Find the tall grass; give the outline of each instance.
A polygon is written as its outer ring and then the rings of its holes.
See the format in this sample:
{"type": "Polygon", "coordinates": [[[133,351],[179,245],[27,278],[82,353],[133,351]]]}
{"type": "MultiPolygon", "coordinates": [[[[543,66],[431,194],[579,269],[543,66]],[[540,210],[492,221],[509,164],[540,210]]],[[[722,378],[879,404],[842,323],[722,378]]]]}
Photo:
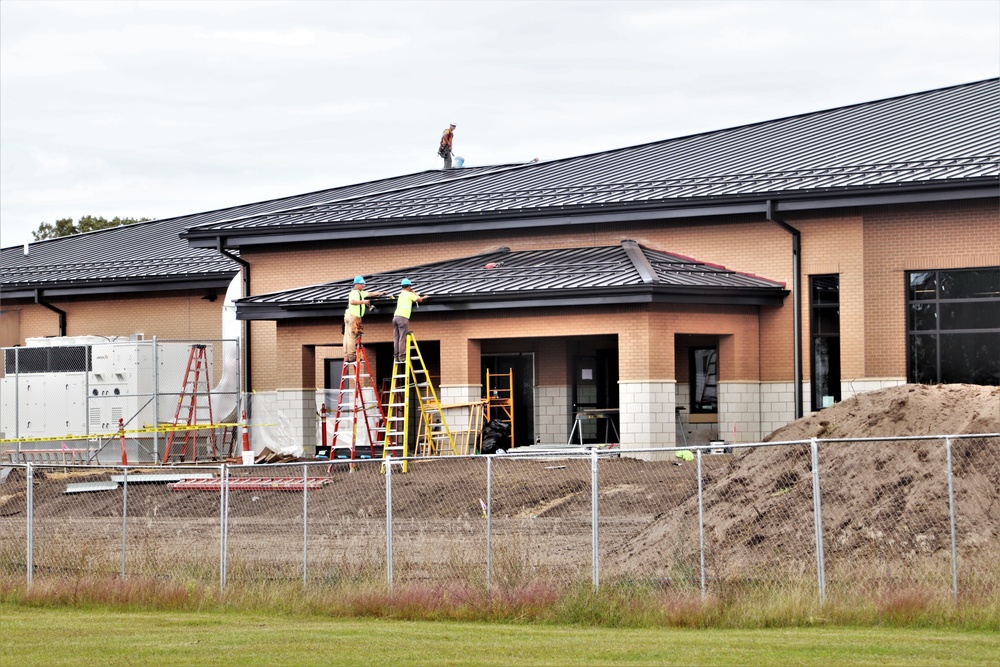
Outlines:
{"type": "Polygon", "coordinates": [[[610,627],[756,628],[836,625],[947,628],[1000,630],[1000,597],[996,592],[958,601],[916,587],[886,589],[875,595],[837,595],[821,605],[808,586],[791,584],[779,590],[731,586],[703,597],[698,590],[672,588],[651,582],[621,581],[605,584],[596,592],[588,581],[560,585],[535,582],[519,587],[429,586],[413,585],[397,586],[390,594],[383,581],[359,579],[320,583],[303,588],[300,581],[237,582],[223,590],[199,581],[180,582],[138,577],[123,579],[109,576],[47,577],[28,588],[21,577],[0,576],[0,602],[33,606],[59,606],[162,610],[247,610],[291,615],[377,618],[403,620],[451,620],[502,623],[528,623],[610,627]]]}

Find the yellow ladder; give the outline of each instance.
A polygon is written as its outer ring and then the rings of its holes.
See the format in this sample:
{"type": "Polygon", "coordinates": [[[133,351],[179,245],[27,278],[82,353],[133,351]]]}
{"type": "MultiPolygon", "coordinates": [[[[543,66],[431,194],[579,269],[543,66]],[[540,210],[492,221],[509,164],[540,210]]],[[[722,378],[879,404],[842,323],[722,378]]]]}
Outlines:
{"type": "Polygon", "coordinates": [[[453,437],[443,413],[440,402],[414,336],[411,332],[406,338],[405,362],[394,361],[391,384],[386,405],[386,422],[384,446],[384,457],[396,456],[403,458],[402,467],[403,473],[408,471],[406,458],[412,453],[416,455],[433,455],[439,453],[446,443],[454,455],[458,453],[453,437]],[[420,411],[420,420],[415,437],[411,438],[410,419],[410,401],[411,389],[415,395],[420,411]]]}

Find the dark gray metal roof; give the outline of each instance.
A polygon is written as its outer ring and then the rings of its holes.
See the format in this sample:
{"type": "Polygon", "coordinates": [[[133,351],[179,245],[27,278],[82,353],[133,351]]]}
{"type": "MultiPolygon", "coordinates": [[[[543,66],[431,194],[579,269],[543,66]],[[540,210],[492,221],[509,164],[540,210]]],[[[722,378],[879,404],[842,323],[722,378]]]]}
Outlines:
{"type": "Polygon", "coordinates": [[[448,170],[432,170],[179,217],[151,221],[30,243],[30,255],[24,255],[22,246],[0,249],[0,291],[4,298],[31,297],[35,289],[43,289],[47,295],[114,292],[139,284],[145,289],[177,289],[192,281],[205,288],[226,285],[240,268],[237,264],[214,249],[193,247],[179,237],[188,226],[243,216],[390,191],[511,167],[511,164],[448,170]]]}
{"type": "Polygon", "coordinates": [[[194,228],[184,235],[195,243],[225,235],[229,243],[274,241],[270,234],[281,234],[287,240],[300,240],[295,234],[310,233],[316,238],[337,238],[337,232],[363,224],[366,229],[393,229],[405,224],[410,232],[422,225],[438,233],[446,222],[552,215],[562,216],[636,209],[703,206],[714,203],[821,197],[827,206],[831,197],[977,186],[978,196],[990,196],[1000,183],[1000,78],[620,149],[535,164],[376,195],[237,218],[194,228]]]}
{"type": "MultiPolygon", "coordinates": [[[[368,291],[399,294],[401,279],[410,278],[419,294],[433,296],[420,306],[423,312],[533,307],[540,306],[669,302],[685,302],[753,305],[779,305],[787,293],[783,284],[637,244],[624,240],[621,245],[512,252],[505,248],[488,253],[366,276],[368,291]]],[[[249,297],[237,302],[237,316],[241,319],[275,319],[340,316],[346,307],[353,277],[329,283],[249,297]]],[[[385,309],[391,315],[391,301],[385,309]]]]}

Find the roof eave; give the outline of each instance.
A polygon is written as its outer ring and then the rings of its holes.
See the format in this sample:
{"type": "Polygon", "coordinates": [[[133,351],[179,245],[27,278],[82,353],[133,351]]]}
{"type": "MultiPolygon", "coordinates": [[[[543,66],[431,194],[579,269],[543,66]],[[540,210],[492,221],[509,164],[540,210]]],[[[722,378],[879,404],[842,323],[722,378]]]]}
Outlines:
{"type": "Polygon", "coordinates": [[[233,271],[227,274],[215,274],[198,277],[189,276],[173,279],[128,280],[120,279],[101,281],[90,281],[72,284],[59,282],[55,283],[23,283],[8,287],[0,287],[0,299],[34,299],[38,289],[47,297],[64,297],[153,292],[216,289],[226,289],[237,272],[233,271]]]}
{"type": "MultiPolygon", "coordinates": [[[[755,287],[747,288],[716,288],[643,285],[624,288],[608,288],[566,291],[558,295],[549,296],[539,293],[519,296],[514,293],[502,293],[447,296],[435,296],[433,305],[429,302],[420,306],[421,313],[457,313],[494,310],[519,310],[541,308],[629,305],[654,303],[661,304],[696,304],[780,307],[790,291],[780,288],[755,287]]],[[[341,300],[324,303],[278,304],[237,301],[236,315],[238,320],[278,320],[341,317],[346,304],[341,300]]],[[[368,316],[377,318],[392,312],[386,307],[377,314],[368,316]]]]}
{"type": "Polygon", "coordinates": [[[957,182],[880,185],[829,191],[756,193],[748,195],[620,204],[593,204],[559,207],[550,210],[486,211],[475,213],[379,219],[345,222],[309,223],[308,230],[278,227],[237,230],[214,230],[192,229],[180,234],[193,247],[216,248],[220,245],[227,248],[279,243],[295,243],[357,239],[359,229],[369,234],[391,235],[427,235],[480,231],[487,221],[493,229],[509,230],[591,224],[644,221],[662,219],[727,216],[766,213],[768,200],[772,202],[774,212],[804,211],[851,207],[893,205],[987,198],[996,198],[1000,185],[1000,178],[986,177],[957,182]]]}

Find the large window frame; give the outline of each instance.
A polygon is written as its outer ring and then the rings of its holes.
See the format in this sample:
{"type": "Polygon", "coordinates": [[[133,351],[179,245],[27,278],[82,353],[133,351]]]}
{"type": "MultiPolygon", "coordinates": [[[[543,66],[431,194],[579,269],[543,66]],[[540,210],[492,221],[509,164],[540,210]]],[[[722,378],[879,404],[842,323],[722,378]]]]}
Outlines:
{"type": "Polygon", "coordinates": [[[905,278],[906,300],[906,342],[907,382],[921,384],[962,383],[986,385],[1000,385],[1000,267],[913,271],[907,271],[905,278]]]}
{"type": "Polygon", "coordinates": [[[810,275],[810,385],[812,410],[817,411],[842,400],[841,379],[841,368],[839,278],[839,274],[810,275]]]}

